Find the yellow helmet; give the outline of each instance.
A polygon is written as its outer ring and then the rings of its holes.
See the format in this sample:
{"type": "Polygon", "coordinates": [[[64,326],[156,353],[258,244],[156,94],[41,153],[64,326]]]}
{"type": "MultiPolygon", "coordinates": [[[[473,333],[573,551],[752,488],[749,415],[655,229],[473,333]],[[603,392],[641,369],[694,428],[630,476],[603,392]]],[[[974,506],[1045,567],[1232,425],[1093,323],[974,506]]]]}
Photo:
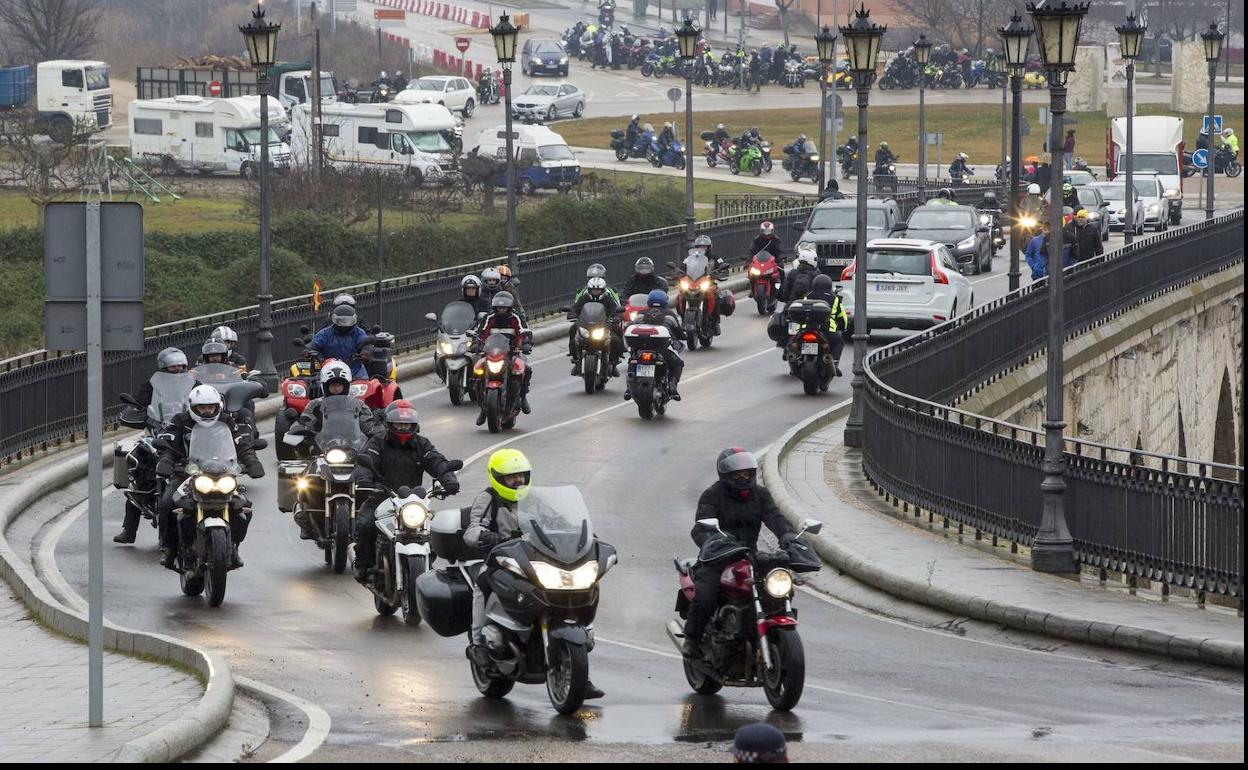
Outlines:
{"type": "Polygon", "coordinates": [[[532,470],[531,464],[525,455],[519,450],[507,448],[496,451],[491,456],[487,465],[487,472],[491,486],[500,497],[511,502],[517,502],[524,499],[528,494],[531,486],[532,470]],[[513,488],[503,483],[502,477],[515,474],[525,474],[525,479],[519,487],[513,488]]]}

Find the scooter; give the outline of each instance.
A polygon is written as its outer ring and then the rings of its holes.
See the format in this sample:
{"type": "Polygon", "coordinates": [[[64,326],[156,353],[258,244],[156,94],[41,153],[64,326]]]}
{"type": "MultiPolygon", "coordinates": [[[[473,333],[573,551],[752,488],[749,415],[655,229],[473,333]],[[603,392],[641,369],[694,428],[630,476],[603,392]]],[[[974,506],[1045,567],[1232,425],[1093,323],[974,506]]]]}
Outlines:
{"type": "Polygon", "coordinates": [[[441,380],[446,383],[451,404],[455,406],[461,405],[466,395],[471,393],[472,358],[469,351],[471,340],[469,335],[476,321],[476,312],[471,304],[461,301],[455,301],[448,304],[443,310],[440,318],[432,313],[425,314],[426,319],[438,324],[438,335],[434,347],[435,371],[441,380]]]}

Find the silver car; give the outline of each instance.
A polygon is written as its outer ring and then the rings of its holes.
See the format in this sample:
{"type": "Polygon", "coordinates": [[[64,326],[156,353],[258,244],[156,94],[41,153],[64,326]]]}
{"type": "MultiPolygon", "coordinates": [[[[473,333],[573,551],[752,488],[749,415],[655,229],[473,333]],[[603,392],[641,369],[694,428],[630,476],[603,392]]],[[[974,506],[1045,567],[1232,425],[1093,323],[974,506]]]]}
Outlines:
{"type": "Polygon", "coordinates": [[[575,85],[566,84],[534,84],[517,96],[513,106],[513,116],[518,119],[531,118],[552,120],[563,114],[578,118],[584,114],[586,97],[584,92],[575,85]]]}
{"type": "Polygon", "coordinates": [[[1108,211],[1109,204],[1103,197],[1100,190],[1096,184],[1090,183],[1083,185],[1076,185],[1075,193],[1078,197],[1081,208],[1088,212],[1090,220],[1099,227],[1102,241],[1108,241],[1110,232],[1110,223],[1108,211]]]}

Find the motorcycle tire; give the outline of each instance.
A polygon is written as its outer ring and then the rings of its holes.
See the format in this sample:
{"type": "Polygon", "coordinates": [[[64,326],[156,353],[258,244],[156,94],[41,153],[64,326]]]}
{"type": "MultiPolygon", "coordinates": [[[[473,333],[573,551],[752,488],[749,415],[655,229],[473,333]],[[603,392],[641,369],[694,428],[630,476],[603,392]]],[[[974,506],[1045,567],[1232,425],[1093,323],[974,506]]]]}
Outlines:
{"type": "Polygon", "coordinates": [[[632,399],[637,405],[639,417],[644,420],[651,420],[654,415],[654,406],[653,383],[644,381],[635,381],[634,385],[630,388],[632,399]]]}
{"type": "Polygon", "coordinates": [[[689,351],[691,352],[696,350],[698,346],[699,340],[699,336],[695,334],[688,334],[686,342],[688,346],[689,351]]]}
{"type": "Polygon", "coordinates": [[[754,292],[754,298],[759,316],[760,315],[767,315],[767,298],[761,285],[756,285],[754,292]]]}
{"type": "Polygon", "coordinates": [[[220,606],[225,597],[228,573],[232,562],[228,530],[221,527],[213,527],[208,530],[204,539],[206,546],[206,562],[204,572],[204,586],[209,606],[214,607],[220,606]]]}
{"type": "Polygon", "coordinates": [[[558,713],[566,715],[576,712],[584,702],[589,681],[588,662],[588,655],[584,646],[570,643],[562,639],[554,639],[549,645],[546,682],[549,699],[558,713]]]}
{"type": "Polygon", "coordinates": [[[448,383],[448,393],[450,401],[453,406],[460,406],[463,402],[465,390],[461,382],[453,376],[448,383]]]}
{"type": "Polygon", "coordinates": [[[687,682],[695,693],[705,695],[712,695],[720,691],[723,685],[719,681],[695,668],[687,658],[682,658],[683,666],[687,682]]]}
{"type": "Polygon", "coordinates": [[[427,560],[423,557],[410,557],[402,560],[400,568],[403,589],[401,600],[402,613],[405,624],[411,627],[419,626],[422,620],[416,600],[416,581],[427,569],[427,560]]]}
{"type": "Polygon", "coordinates": [[[332,561],[331,566],[334,573],[339,574],[343,573],[347,567],[351,525],[350,508],[348,502],[340,499],[334,502],[333,514],[334,530],[332,549],[332,561]]]}
{"type": "Polygon", "coordinates": [[[677,155],[673,163],[674,167],[680,170],[684,170],[686,165],[685,156],[681,154],[677,155]]]}
{"type": "Polygon", "coordinates": [[[698,339],[702,347],[709,349],[712,345],[713,335],[711,334],[704,335],[700,335],[698,339]]]}
{"type": "Polygon", "coordinates": [[[598,376],[598,357],[596,353],[591,352],[584,354],[582,361],[582,375],[585,393],[587,395],[591,395],[595,392],[595,388],[598,376]]]}
{"type": "Polygon", "coordinates": [[[502,414],[502,395],[500,389],[491,389],[486,393],[483,408],[485,409],[487,417],[487,425],[489,432],[493,434],[499,432],[501,428],[502,414]]]}
{"type": "Polygon", "coordinates": [[[615,152],[616,157],[617,161],[626,161],[628,158],[628,151],[623,148],[617,148],[615,152]]]}
{"type": "Polygon", "coordinates": [[[641,74],[645,77],[652,77],[654,74],[654,70],[653,66],[647,63],[642,65],[641,70],[641,74]]]}
{"type": "Polygon", "coordinates": [[[717,159],[715,155],[711,153],[707,153],[706,157],[706,161],[709,168],[715,168],[717,164],[717,159]]]}
{"type": "Polygon", "coordinates": [[[1237,178],[1242,172],[1242,166],[1238,161],[1232,160],[1225,165],[1224,174],[1229,178],[1237,178]]]}
{"type": "Polygon", "coordinates": [[[801,375],[804,393],[809,396],[817,395],[819,391],[820,380],[818,369],[818,362],[813,358],[807,358],[802,365],[801,375]]]}
{"type": "Polygon", "coordinates": [[[763,687],[767,698],[773,709],[781,711],[788,711],[794,708],[800,700],[804,686],[805,663],[803,646],[800,637],[796,631],[773,629],[767,636],[773,667],[772,671],[762,671],[763,687]]]}
{"type": "Polygon", "coordinates": [[[802,176],[801,172],[795,169],[795,170],[791,171],[790,175],[793,182],[799,182],[802,176]]]}
{"type": "Polygon", "coordinates": [[[736,175],[740,175],[740,169],[738,163],[730,163],[729,168],[731,174],[736,175]]]}
{"type": "Polygon", "coordinates": [[[386,617],[392,616],[398,609],[398,605],[392,605],[375,592],[379,582],[382,588],[397,584],[398,577],[395,573],[395,567],[388,549],[384,551],[378,547],[379,552],[376,556],[376,562],[379,566],[381,578],[375,581],[372,587],[374,591],[373,595],[374,607],[379,616],[386,617]]]}
{"type": "Polygon", "coordinates": [[[763,171],[763,165],[761,160],[753,160],[750,164],[750,171],[752,175],[756,177],[760,176],[763,171]]]}
{"type": "Polygon", "coordinates": [[[474,683],[481,695],[491,698],[503,698],[511,691],[515,684],[513,680],[482,670],[469,656],[470,667],[474,683]]]}
{"type": "Polygon", "coordinates": [[[762,168],[765,173],[770,173],[773,167],[773,163],[771,159],[766,156],[764,156],[762,160],[762,168]]]}

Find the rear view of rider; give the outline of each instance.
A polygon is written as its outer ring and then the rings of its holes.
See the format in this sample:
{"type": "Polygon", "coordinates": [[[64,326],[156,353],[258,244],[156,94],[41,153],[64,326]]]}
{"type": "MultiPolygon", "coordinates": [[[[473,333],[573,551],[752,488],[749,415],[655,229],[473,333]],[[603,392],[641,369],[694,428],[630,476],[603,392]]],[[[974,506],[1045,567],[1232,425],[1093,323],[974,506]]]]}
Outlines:
{"type": "Polygon", "coordinates": [[[332,358],[347,364],[356,379],[367,379],[367,374],[363,363],[356,358],[357,352],[368,336],[358,325],[358,319],[354,306],[343,304],[335,307],[332,312],[331,324],[316,332],[308,348],[317,352],[324,358],[332,358]]]}
{"type": "Polygon", "coordinates": [[[834,290],[834,282],[830,276],[820,273],[814,278],[810,292],[806,295],[806,299],[827,302],[832,311],[828,321],[828,328],[819,331],[829,346],[833,357],[836,376],[841,376],[839,362],[844,346],[843,332],[848,328],[848,318],[839,292],[834,290]]]}
{"type": "MultiPolygon", "coordinates": [[[[675,313],[668,308],[669,297],[665,291],[657,289],[650,292],[647,298],[647,309],[636,316],[632,323],[666,327],[674,340],[685,340],[685,331],[675,313]]],[[[674,344],[661,351],[667,371],[667,390],[672,399],[677,401],[682,400],[677,388],[685,365],[674,344]]],[[[626,389],[624,399],[628,400],[632,397],[626,389]]]]}
{"type": "MultiPolygon", "coordinates": [[[[482,340],[488,339],[491,334],[498,333],[508,336],[512,355],[522,354],[527,357],[532,351],[532,333],[513,311],[513,300],[509,292],[501,291],[492,298],[491,305],[492,313],[486,320],[479,335],[482,340]]],[[[532,375],[532,367],[526,367],[524,379],[521,386],[521,411],[526,414],[532,413],[527,399],[532,375]]],[[[487,417],[483,402],[476,423],[483,426],[487,417]]]]}
{"type": "Polygon", "coordinates": [[[813,246],[803,245],[799,248],[795,269],[786,275],[780,292],[779,299],[786,303],[803,298],[811,291],[815,277],[820,274],[817,269],[816,252],[813,246]]]}
{"type": "MultiPolygon", "coordinates": [[[[702,493],[697,504],[695,521],[712,518],[718,519],[720,532],[746,545],[752,552],[757,550],[759,533],[764,524],[778,539],[782,548],[797,535],[776,505],[769,491],[757,483],[757,462],[753,454],[739,446],[722,450],[715,463],[719,480],[702,493]]],[[[705,563],[699,560],[693,571],[695,595],[687,615],[682,652],[686,657],[700,657],[700,639],[718,603],[720,575],[725,564],[719,563],[705,563]]],[[[699,547],[712,538],[723,536],[696,523],[690,535],[699,547]]]]}

